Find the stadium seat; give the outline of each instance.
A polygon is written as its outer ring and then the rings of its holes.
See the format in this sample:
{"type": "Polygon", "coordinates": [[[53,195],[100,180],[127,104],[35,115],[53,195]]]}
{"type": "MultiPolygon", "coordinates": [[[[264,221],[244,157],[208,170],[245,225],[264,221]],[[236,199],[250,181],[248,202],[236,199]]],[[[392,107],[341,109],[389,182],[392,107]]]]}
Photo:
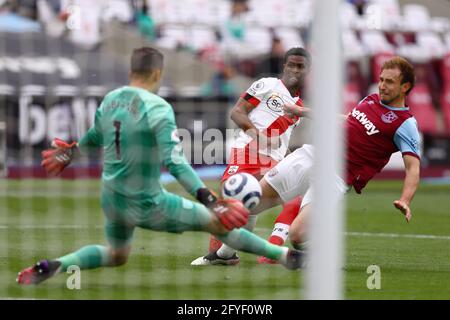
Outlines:
{"type": "Polygon", "coordinates": [[[181,9],[181,16],[182,22],[188,26],[194,25],[206,25],[214,27],[220,27],[223,22],[228,18],[231,12],[231,1],[225,0],[217,0],[213,1],[209,0],[184,0],[182,1],[176,1],[176,5],[181,9]]]}
{"type": "Polygon", "coordinates": [[[450,30],[450,19],[446,17],[431,17],[430,24],[431,30],[435,32],[443,34],[448,31],[450,30]]]}
{"type": "Polygon", "coordinates": [[[441,98],[441,108],[443,116],[445,127],[447,133],[450,133],[450,84],[448,84],[443,91],[441,98]]]}
{"type": "Polygon", "coordinates": [[[447,49],[447,52],[450,52],[450,31],[448,32],[444,35],[444,38],[447,49]]]}
{"type": "Polygon", "coordinates": [[[348,2],[344,1],[345,2],[341,2],[339,16],[340,14],[340,23],[341,27],[345,30],[354,27],[355,20],[358,20],[359,18],[357,11],[355,6],[348,2]]]}
{"type": "Polygon", "coordinates": [[[403,7],[403,29],[406,31],[414,31],[416,32],[429,30],[430,26],[430,15],[428,10],[426,6],[418,4],[405,4],[403,7]]]}
{"type": "Polygon", "coordinates": [[[176,49],[180,45],[186,45],[189,38],[189,34],[187,29],[182,25],[166,25],[160,29],[161,37],[155,42],[160,46],[164,48],[172,49],[176,49]]]}
{"type": "Polygon", "coordinates": [[[432,59],[441,59],[444,55],[446,51],[445,45],[444,43],[438,34],[432,31],[421,31],[416,33],[416,41],[419,46],[426,50],[432,59]]]}
{"type": "Polygon", "coordinates": [[[261,27],[250,27],[246,30],[245,37],[245,42],[252,46],[255,54],[264,54],[269,53],[271,48],[272,38],[271,34],[267,28],[261,27]]]}
{"type": "Polygon", "coordinates": [[[378,87],[378,83],[373,83],[369,85],[367,91],[366,95],[377,94],[379,93],[378,87]]]}
{"type": "Polygon", "coordinates": [[[209,12],[210,17],[206,20],[210,22],[209,23],[209,24],[216,27],[220,27],[220,26],[224,20],[225,21],[228,16],[229,16],[230,10],[230,5],[231,7],[230,1],[226,0],[217,0],[213,1],[207,0],[207,1],[209,8],[209,12]]]}
{"type": "Polygon", "coordinates": [[[92,2],[82,1],[78,1],[77,9],[74,9],[71,15],[75,16],[72,22],[74,24],[69,33],[69,39],[77,45],[86,49],[92,49],[102,41],[101,26],[101,18],[103,9],[99,3],[93,4],[92,2]]]}
{"type": "Polygon", "coordinates": [[[367,28],[388,31],[396,30],[401,22],[400,7],[398,1],[392,0],[373,0],[368,2],[368,4],[364,10],[364,16],[367,28]]]}
{"type": "Polygon", "coordinates": [[[372,4],[383,5],[387,7],[395,7],[397,10],[399,7],[399,1],[397,0],[367,0],[368,5],[369,4],[372,4]]]}
{"type": "Polygon", "coordinates": [[[104,10],[102,16],[102,20],[108,22],[113,20],[117,20],[123,23],[128,23],[133,19],[134,15],[132,7],[130,2],[126,0],[110,0],[104,10]]]}
{"type": "Polygon", "coordinates": [[[441,73],[444,87],[450,86],[450,51],[443,57],[441,65],[441,73]]]}
{"type": "Polygon", "coordinates": [[[417,120],[419,129],[420,132],[434,133],[438,132],[437,119],[437,114],[432,103],[432,98],[431,93],[426,83],[418,83],[415,87],[411,92],[407,98],[407,103],[410,108],[411,113],[414,115],[417,120]]]}
{"type": "Polygon", "coordinates": [[[389,52],[385,53],[379,53],[372,57],[371,62],[371,79],[370,79],[372,83],[378,83],[379,79],[379,74],[381,73],[381,69],[384,62],[394,56],[394,54],[389,52]]]}
{"type": "Polygon", "coordinates": [[[314,14],[314,1],[312,0],[299,0],[299,1],[296,7],[297,24],[299,28],[305,28],[309,26],[311,21],[314,14]]]}
{"type": "Polygon", "coordinates": [[[406,58],[412,62],[415,63],[428,63],[432,58],[432,54],[428,48],[427,47],[412,43],[409,43],[398,46],[397,50],[397,54],[406,58]]]}
{"type": "Polygon", "coordinates": [[[282,27],[290,27],[301,28],[307,25],[306,21],[310,21],[312,15],[311,6],[311,0],[285,0],[281,1],[263,0],[249,0],[249,6],[250,10],[247,15],[246,22],[250,25],[269,28],[282,27]]]}
{"type": "Polygon", "coordinates": [[[344,56],[346,60],[359,60],[365,57],[367,53],[365,47],[361,43],[357,36],[355,31],[350,29],[342,29],[342,40],[344,51],[344,56]]]}
{"type": "Polygon", "coordinates": [[[211,27],[199,25],[194,25],[189,28],[189,41],[188,43],[189,47],[196,51],[199,51],[206,48],[218,45],[215,32],[211,27]]]}
{"type": "Polygon", "coordinates": [[[280,27],[275,29],[275,31],[276,35],[280,38],[283,44],[286,49],[293,47],[304,47],[304,43],[301,37],[299,30],[295,28],[285,27],[280,27]]]}
{"type": "Polygon", "coordinates": [[[361,32],[361,39],[362,43],[370,55],[373,56],[381,53],[384,54],[394,54],[394,47],[387,41],[386,37],[383,32],[376,30],[365,30],[361,32]]]}
{"type": "Polygon", "coordinates": [[[344,91],[343,102],[344,100],[344,112],[347,113],[351,111],[358,104],[362,97],[361,96],[359,92],[359,84],[355,82],[350,82],[345,84],[344,91]]]}
{"type": "Polygon", "coordinates": [[[168,23],[174,23],[183,24],[188,26],[193,23],[197,23],[197,16],[200,16],[200,13],[203,13],[203,7],[196,8],[196,3],[192,0],[186,0],[182,2],[178,1],[177,2],[171,1],[169,8],[169,19],[168,23]]]}
{"type": "Polygon", "coordinates": [[[157,25],[162,26],[169,24],[182,24],[186,25],[199,24],[215,25],[216,27],[222,21],[224,21],[225,15],[222,19],[218,19],[220,13],[229,14],[229,7],[223,7],[222,1],[192,0],[176,1],[178,0],[152,0],[148,1],[151,14],[157,25]]]}
{"type": "Polygon", "coordinates": [[[284,4],[284,5],[279,21],[278,25],[281,26],[286,27],[297,28],[299,27],[298,23],[297,7],[300,3],[296,0],[285,0],[283,1],[279,1],[279,2],[284,4]]]}
{"type": "Polygon", "coordinates": [[[268,28],[276,26],[277,15],[271,14],[271,3],[267,0],[259,0],[261,1],[249,0],[249,10],[246,15],[245,20],[247,24],[251,26],[268,28]]]}
{"type": "Polygon", "coordinates": [[[280,26],[287,27],[298,27],[296,13],[296,6],[300,5],[299,1],[295,0],[274,1],[270,0],[250,0],[249,3],[250,10],[247,16],[247,22],[248,24],[261,27],[272,28],[280,26]]]}
{"type": "Polygon", "coordinates": [[[171,1],[161,0],[147,0],[147,4],[149,5],[151,15],[157,25],[163,25],[169,22],[169,17],[171,8],[171,1]]]}

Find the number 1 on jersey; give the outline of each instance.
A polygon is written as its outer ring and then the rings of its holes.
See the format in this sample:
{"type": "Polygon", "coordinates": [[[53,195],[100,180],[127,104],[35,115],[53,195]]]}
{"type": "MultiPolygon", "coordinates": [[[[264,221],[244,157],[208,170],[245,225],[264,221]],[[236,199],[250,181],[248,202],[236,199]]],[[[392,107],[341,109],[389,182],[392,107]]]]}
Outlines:
{"type": "Polygon", "coordinates": [[[115,139],[116,155],[116,159],[119,160],[121,159],[120,139],[120,134],[121,122],[119,121],[114,121],[113,124],[115,128],[115,139]]]}

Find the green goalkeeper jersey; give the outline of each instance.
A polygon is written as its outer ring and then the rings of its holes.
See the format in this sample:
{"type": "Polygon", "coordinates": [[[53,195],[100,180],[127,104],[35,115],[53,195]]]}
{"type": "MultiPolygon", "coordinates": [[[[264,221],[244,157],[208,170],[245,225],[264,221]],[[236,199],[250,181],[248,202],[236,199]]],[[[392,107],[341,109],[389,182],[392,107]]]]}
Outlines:
{"type": "Polygon", "coordinates": [[[184,155],[177,131],[173,109],[164,99],[143,89],[127,86],[116,89],[107,94],[96,112],[94,124],[82,138],[78,144],[82,151],[90,148],[103,146],[104,154],[102,180],[104,187],[128,197],[150,201],[163,192],[163,188],[160,181],[161,165],[165,166],[190,194],[195,195],[197,190],[204,185],[188,162],[184,155]]]}

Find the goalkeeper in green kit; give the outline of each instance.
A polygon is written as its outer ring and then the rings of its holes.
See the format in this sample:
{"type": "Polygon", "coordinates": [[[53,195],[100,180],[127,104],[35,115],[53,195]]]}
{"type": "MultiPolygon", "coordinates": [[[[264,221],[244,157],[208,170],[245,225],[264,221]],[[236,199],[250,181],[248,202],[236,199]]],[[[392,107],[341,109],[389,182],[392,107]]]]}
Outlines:
{"type": "Polygon", "coordinates": [[[43,158],[42,165],[50,175],[59,175],[71,161],[74,151],[87,152],[94,148],[103,148],[104,155],[102,179],[101,204],[105,217],[105,231],[108,245],[88,245],[74,252],[55,259],[45,259],[20,272],[17,281],[22,285],[37,284],[61,272],[65,272],[69,266],[75,265],[82,269],[90,269],[123,265],[127,262],[131,249],[134,228],[138,227],[151,230],[178,233],[185,231],[203,231],[211,233],[232,248],[276,260],[289,269],[299,269],[303,263],[303,256],[301,252],[272,244],[241,227],[247,223],[249,211],[238,200],[220,200],[203,183],[185,158],[177,132],[173,109],[165,100],[155,94],[159,88],[163,64],[163,55],[156,49],[146,47],[133,50],[129,75],[130,85],[119,88],[108,93],[97,110],[94,124],[78,143],[74,142],[70,144],[58,139],[52,140],[52,148],[42,152],[43,158]],[[194,202],[166,191],[160,183],[161,165],[165,166],[184,188],[201,203],[194,202]]]}

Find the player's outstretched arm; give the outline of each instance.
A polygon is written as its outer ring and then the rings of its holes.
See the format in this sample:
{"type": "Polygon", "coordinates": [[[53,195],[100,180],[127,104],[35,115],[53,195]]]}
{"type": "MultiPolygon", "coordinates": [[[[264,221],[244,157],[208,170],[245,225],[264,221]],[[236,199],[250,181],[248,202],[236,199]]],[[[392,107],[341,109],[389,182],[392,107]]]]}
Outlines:
{"type": "MultiPolygon", "coordinates": [[[[313,115],[314,113],[311,108],[297,105],[293,104],[287,104],[283,106],[284,111],[287,116],[292,117],[294,116],[307,118],[309,119],[313,119],[313,115]]],[[[346,120],[348,116],[348,114],[339,114],[338,117],[338,121],[342,122],[346,120]]]]}
{"type": "Polygon", "coordinates": [[[301,106],[294,104],[285,104],[283,107],[285,114],[290,117],[296,116],[297,117],[303,117],[307,118],[312,119],[313,114],[311,109],[307,107],[301,106]]]}
{"type": "Polygon", "coordinates": [[[411,218],[410,204],[413,198],[418,186],[420,178],[420,160],[416,157],[411,155],[405,154],[403,157],[405,168],[405,175],[402,193],[400,199],[394,201],[393,203],[396,208],[401,211],[402,214],[405,215],[406,221],[409,222],[411,218]]]}
{"type": "Polygon", "coordinates": [[[74,151],[77,150],[84,152],[88,151],[93,148],[96,148],[102,145],[102,135],[100,125],[101,106],[96,112],[94,125],[90,128],[86,134],[81,138],[79,142],[73,142],[69,143],[57,138],[53,139],[51,144],[52,148],[44,150],[42,153],[42,160],[41,164],[49,175],[55,176],[60,174],[71,162],[74,156],[74,151]]]}

